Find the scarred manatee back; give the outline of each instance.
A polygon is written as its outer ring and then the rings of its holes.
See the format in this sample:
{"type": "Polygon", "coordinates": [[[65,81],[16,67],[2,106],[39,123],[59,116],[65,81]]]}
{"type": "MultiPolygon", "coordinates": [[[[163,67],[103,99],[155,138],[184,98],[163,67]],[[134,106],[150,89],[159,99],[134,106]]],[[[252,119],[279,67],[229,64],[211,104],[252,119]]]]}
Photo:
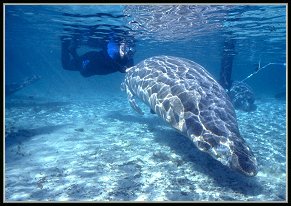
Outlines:
{"type": "Polygon", "coordinates": [[[254,176],[257,172],[257,162],[251,150],[239,133],[235,112],[232,104],[226,92],[202,66],[192,61],[182,58],[167,56],[156,56],[147,59],[128,69],[126,75],[125,82],[131,93],[137,96],[151,108],[152,110],[173,127],[192,140],[195,145],[201,150],[208,153],[223,164],[239,171],[248,176],[254,176]]]}

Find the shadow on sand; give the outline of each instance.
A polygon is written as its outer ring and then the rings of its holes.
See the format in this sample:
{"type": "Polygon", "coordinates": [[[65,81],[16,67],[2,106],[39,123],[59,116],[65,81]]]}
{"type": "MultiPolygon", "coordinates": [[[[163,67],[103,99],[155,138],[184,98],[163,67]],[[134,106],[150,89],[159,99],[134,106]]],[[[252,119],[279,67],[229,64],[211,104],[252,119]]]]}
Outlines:
{"type": "Polygon", "coordinates": [[[63,125],[58,125],[39,127],[40,128],[26,129],[10,128],[6,128],[5,135],[5,147],[6,149],[13,145],[18,144],[21,142],[28,141],[31,137],[43,134],[49,134],[68,125],[69,124],[61,124],[63,125]]]}
{"type": "MultiPolygon", "coordinates": [[[[136,115],[131,115],[125,114],[121,111],[113,111],[105,117],[113,119],[117,119],[121,121],[132,122],[136,122],[142,124],[147,124],[149,131],[153,132],[156,141],[162,144],[170,147],[175,153],[181,157],[183,162],[191,162],[193,171],[198,171],[210,177],[214,180],[216,184],[222,187],[226,187],[231,189],[236,192],[241,193],[245,195],[252,195],[254,196],[260,194],[264,188],[259,183],[255,177],[247,177],[223,165],[219,162],[206,153],[202,152],[196,148],[194,144],[186,137],[180,134],[173,129],[164,129],[161,126],[167,125],[156,115],[151,116],[153,117],[147,117],[136,115]]],[[[228,200],[233,200],[232,197],[227,196],[223,199],[228,200]]],[[[189,185],[191,182],[189,179],[189,185]]]]}

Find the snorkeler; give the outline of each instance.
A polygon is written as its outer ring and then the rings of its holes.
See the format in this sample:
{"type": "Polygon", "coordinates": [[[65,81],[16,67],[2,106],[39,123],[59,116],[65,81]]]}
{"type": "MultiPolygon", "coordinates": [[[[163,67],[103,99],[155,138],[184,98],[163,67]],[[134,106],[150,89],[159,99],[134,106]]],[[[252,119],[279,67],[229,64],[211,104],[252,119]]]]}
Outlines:
{"type": "Polygon", "coordinates": [[[231,38],[226,38],[224,42],[222,58],[221,63],[220,77],[219,82],[222,87],[228,91],[230,90],[233,81],[231,79],[232,71],[232,67],[233,61],[235,54],[235,39],[231,38]]]}
{"type": "Polygon", "coordinates": [[[235,56],[236,52],[235,51],[235,44],[236,42],[234,38],[231,38],[227,37],[224,42],[221,62],[221,66],[219,83],[227,92],[235,109],[237,109],[249,112],[256,110],[255,99],[254,93],[252,91],[250,87],[246,84],[242,82],[237,81],[233,81],[231,77],[232,76],[232,72],[233,60],[235,56]]]}
{"type": "Polygon", "coordinates": [[[72,39],[65,39],[63,36],[61,39],[62,43],[61,54],[62,65],[64,70],[79,71],[83,77],[89,77],[95,75],[106,75],[111,73],[118,72],[125,73],[126,68],[132,67],[134,63],[133,61],[134,49],[125,42],[118,42],[111,38],[107,44],[107,45],[103,47],[101,51],[91,51],[84,54],[80,56],[77,53],[77,49],[76,40],[72,39]]]}

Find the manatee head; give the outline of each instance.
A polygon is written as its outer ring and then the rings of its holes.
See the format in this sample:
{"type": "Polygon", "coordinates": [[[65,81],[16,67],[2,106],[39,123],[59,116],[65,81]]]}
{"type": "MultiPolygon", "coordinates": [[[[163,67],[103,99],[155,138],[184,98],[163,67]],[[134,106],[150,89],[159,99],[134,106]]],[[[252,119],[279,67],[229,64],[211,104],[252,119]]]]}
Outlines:
{"type": "Polygon", "coordinates": [[[212,156],[213,158],[232,169],[247,176],[254,176],[257,174],[258,170],[257,162],[250,148],[246,145],[245,141],[240,138],[229,138],[208,133],[204,133],[203,136],[193,136],[194,144],[202,151],[206,152],[212,156]]]}
{"type": "Polygon", "coordinates": [[[230,167],[248,176],[254,176],[256,175],[258,171],[258,167],[256,159],[250,148],[243,142],[234,142],[233,151],[230,163],[230,167]]]}

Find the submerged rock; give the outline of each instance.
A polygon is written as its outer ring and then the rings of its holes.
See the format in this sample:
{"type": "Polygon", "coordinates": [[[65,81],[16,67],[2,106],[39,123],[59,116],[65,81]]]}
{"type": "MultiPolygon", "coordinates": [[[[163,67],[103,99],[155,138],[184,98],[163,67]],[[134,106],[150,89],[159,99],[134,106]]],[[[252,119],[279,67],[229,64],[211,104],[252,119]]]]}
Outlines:
{"type": "Polygon", "coordinates": [[[236,109],[249,112],[252,111],[256,110],[256,105],[254,104],[255,100],[255,97],[253,92],[250,87],[246,84],[242,82],[234,81],[230,90],[228,94],[235,108],[236,109]]]}
{"type": "Polygon", "coordinates": [[[82,132],[84,132],[84,128],[77,128],[79,129],[75,129],[75,131],[82,132]]]}

